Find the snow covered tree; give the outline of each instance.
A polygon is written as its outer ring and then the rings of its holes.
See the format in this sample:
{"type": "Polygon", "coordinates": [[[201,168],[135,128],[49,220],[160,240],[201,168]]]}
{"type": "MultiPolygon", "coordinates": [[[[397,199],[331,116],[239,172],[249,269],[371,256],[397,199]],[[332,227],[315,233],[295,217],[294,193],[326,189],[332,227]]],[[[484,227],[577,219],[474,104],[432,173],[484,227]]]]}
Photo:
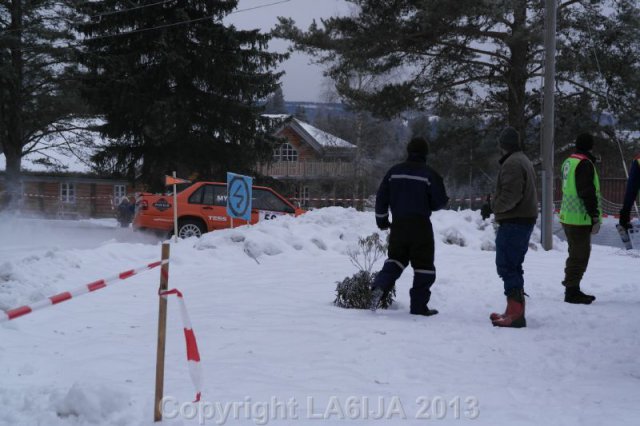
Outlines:
{"type": "Polygon", "coordinates": [[[76,89],[73,38],[70,25],[75,18],[71,6],[71,0],[9,0],[0,2],[0,152],[4,153],[6,161],[6,181],[10,207],[15,206],[15,202],[20,195],[18,191],[22,156],[41,148],[42,144],[64,133],[63,144],[71,143],[75,133],[83,130],[75,119],[84,112],[76,89]]]}
{"type": "Polygon", "coordinates": [[[85,37],[81,61],[88,71],[85,77],[83,93],[91,105],[106,120],[100,131],[113,141],[94,158],[100,167],[121,172],[131,178],[138,176],[147,183],[160,188],[162,175],[174,169],[183,177],[196,173],[200,178],[222,178],[228,170],[250,174],[258,160],[272,155],[270,123],[260,115],[265,100],[276,91],[281,73],[272,71],[287,56],[266,51],[271,36],[255,30],[245,31],[223,24],[223,18],[234,11],[238,1],[198,0],[148,1],[136,6],[125,0],[82,2],[79,7],[90,19],[77,27],[85,37]]]}
{"type": "MultiPolygon", "coordinates": [[[[335,82],[340,95],[354,105],[383,116],[391,116],[406,110],[421,109],[436,111],[448,105],[462,106],[467,113],[473,108],[477,116],[493,117],[493,126],[512,125],[523,135],[537,141],[533,133],[527,131],[540,112],[540,81],[543,71],[544,2],[537,0],[456,0],[348,0],[357,10],[353,16],[325,19],[320,26],[315,21],[306,32],[296,27],[294,20],[282,18],[274,34],[293,41],[296,48],[314,55],[320,63],[327,65],[327,73],[335,82]],[[363,89],[357,84],[363,75],[369,75],[376,83],[363,89]]],[[[637,124],[640,88],[638,47],[640,20],[638,3],[631,0],[565,0],[558,3],[558,43],[557,88],[559,101],[581,95],[589,101],[583,108],[599,111],[609,110],[615,116],[637,124]]],[[[572,122],[573,128],[589,124],[572,122]]],[[[597,123],[599,117],[591,117],[597,123]]]]}

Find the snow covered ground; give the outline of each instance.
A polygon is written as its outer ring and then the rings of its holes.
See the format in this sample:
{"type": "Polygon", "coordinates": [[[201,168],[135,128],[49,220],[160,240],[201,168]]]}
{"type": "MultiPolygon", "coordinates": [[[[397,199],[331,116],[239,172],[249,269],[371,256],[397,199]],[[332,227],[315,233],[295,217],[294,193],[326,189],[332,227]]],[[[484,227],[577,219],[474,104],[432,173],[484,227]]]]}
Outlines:
{"type": "MultiPolygon", "coordinates": [[[[567,245],[556,239],[554,251],[544,252],[536,242],[540,231],[535,232],[525,265],[528,328],[517,330],[493,328],[488,319],[490,312],[505,309],[501,283],[495,272],[492,225],[482,221],[477,212],[438,212],[433,216],[438,274],[431,305],[441,313],[431,318],[408,315],[410,271],[405,272],[397,286],[397,302],[389,311],[368,312],[333,307],[336,282],[356,272],[345,253],[361,237],[376,232],[373,214],[329,207],[308,213],[296,219],[287,217],[171,244],[170,285],[183,291],[198,340],[204,375],[203,406],[190,405],[194,392],[189,378],[177,301],[170,299],[165,384],[165,424],[346,424],[422,425],[426,423],[496,425],[636,425],[640,395],[639,335],[640,331],[640,254],[613,247],[595,246],[582,287],[599,298],[591,307],[563,304],[561,283],[567,245]]],[[[154,389],[158,274],[157,268],[110,287],[0,325],[0,425],[152,425],[154,389]]],[[[160,259],[160,243],[156,238],[117,228],[114,221],[65,222],[3,218],[0,222],[0,309],[8,309],[160,259]]]]}

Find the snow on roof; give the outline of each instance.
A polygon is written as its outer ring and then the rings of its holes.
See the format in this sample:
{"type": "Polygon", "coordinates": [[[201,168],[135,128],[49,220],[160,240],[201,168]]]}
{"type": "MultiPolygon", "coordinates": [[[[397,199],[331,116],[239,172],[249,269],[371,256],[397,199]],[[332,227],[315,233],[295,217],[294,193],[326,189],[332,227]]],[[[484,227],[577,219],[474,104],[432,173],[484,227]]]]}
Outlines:
{"type": "Polygon", "coordinates": [[[323,131],[309,124],[298,119],[294,118],[293,120],[306,132],[317,142],[323,147],[328,148],[356,148],[356,146],[338,137],[323,131]]]}
{"type": "Polygon", "coordinates": [[[262,118],[263,117],[274,120],[283,120],[283,121],[289,118],[291,116],[288,114],[262,114],[262,118]]]}

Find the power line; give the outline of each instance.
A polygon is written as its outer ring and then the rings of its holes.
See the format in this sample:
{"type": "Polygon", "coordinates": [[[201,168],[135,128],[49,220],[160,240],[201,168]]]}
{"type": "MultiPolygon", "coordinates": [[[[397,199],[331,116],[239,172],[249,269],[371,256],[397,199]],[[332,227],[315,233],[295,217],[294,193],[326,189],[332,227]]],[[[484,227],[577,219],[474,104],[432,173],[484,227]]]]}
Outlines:
{"type": "MultiPolygon", "coordinates": [[[[121,36],[124,35],[133,34],[171,27],[196,22],[207,20],[215,18],[218,14],[207,16],[190,20],[187,20],[169,24],[162,25],[154,27],[135,30],[120,33],[116,34],[112,34],[106,35],[83,39],[82,42],[121,36]]],[[[289,2],[292,0],[280,0],[272,3],[256,6],[249,8],[237,10],[229,13],[225,16],[227,16],[238,13],[259,9],[289,2]]]]}
{"type": "MultiPolygon", "coordinates": [[[[83,41],[87,41],[112,37],[143,32],[196,22],[215,18],[217,14],[191,20],[182,21],[175,23],[137,30],[130,31],[116,34],[100,36],[83,39],[83,41]]],[[[108,16],[131,11],[164,4],[171,2],[176,0],[164,0],[159,2],[138,6],[131,8],[112,11],[89,16],[86,18],[91,19],[100,18],[104,16],[108,16]]],[[[232,15],[238,13],[255,10],[272,6],[289,2],[292,0],[281,0],[272,3],[251,7],[230,12],[226,16],[232,15]]],[[[2,34],[20,31],[25,31],[24,27],[17,29],[7,29],[0,31],[0,35],[2,34]]],[[[82,4],[92,4],[88,1],[82,4]]],[[[84,21],[78,21],[77,23],[84,23],[84,21]]]]}
{"type": "Polygon", "coordinates": [[[88,17],[89,19],[98,18],[105,16],[108,16],[131,11],[145,8],[165,4],[176,0],[164,0],[159,2],[148,4],[142,5],[127,9],[116,10],[97,14],[88,17]]]}

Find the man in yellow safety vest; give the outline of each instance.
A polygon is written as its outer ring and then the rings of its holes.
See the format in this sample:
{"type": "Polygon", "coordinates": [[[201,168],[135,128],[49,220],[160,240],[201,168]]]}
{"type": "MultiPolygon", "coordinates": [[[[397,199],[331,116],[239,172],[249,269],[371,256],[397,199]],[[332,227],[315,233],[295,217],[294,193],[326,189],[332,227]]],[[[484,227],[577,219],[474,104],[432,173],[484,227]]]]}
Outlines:
{"type": "Polygon", "coordinates": [[[591,250],[591,235],[598,233],[601,224],[600,189],[599,177],[595,168],[595,158],[591,152],[594,142],[592,135],[587,133],[581,133],[576,139],[575,143],[576,151],[562,163],[562,189],[563,195],[560,213],[560,218],[569,246],[569,255],[566,261],[564,283],[565,289],[565,302],[575,304],[591,304],[596,298],[581,291],[580,286],[583,275],[587,268],[591,250]]]}

